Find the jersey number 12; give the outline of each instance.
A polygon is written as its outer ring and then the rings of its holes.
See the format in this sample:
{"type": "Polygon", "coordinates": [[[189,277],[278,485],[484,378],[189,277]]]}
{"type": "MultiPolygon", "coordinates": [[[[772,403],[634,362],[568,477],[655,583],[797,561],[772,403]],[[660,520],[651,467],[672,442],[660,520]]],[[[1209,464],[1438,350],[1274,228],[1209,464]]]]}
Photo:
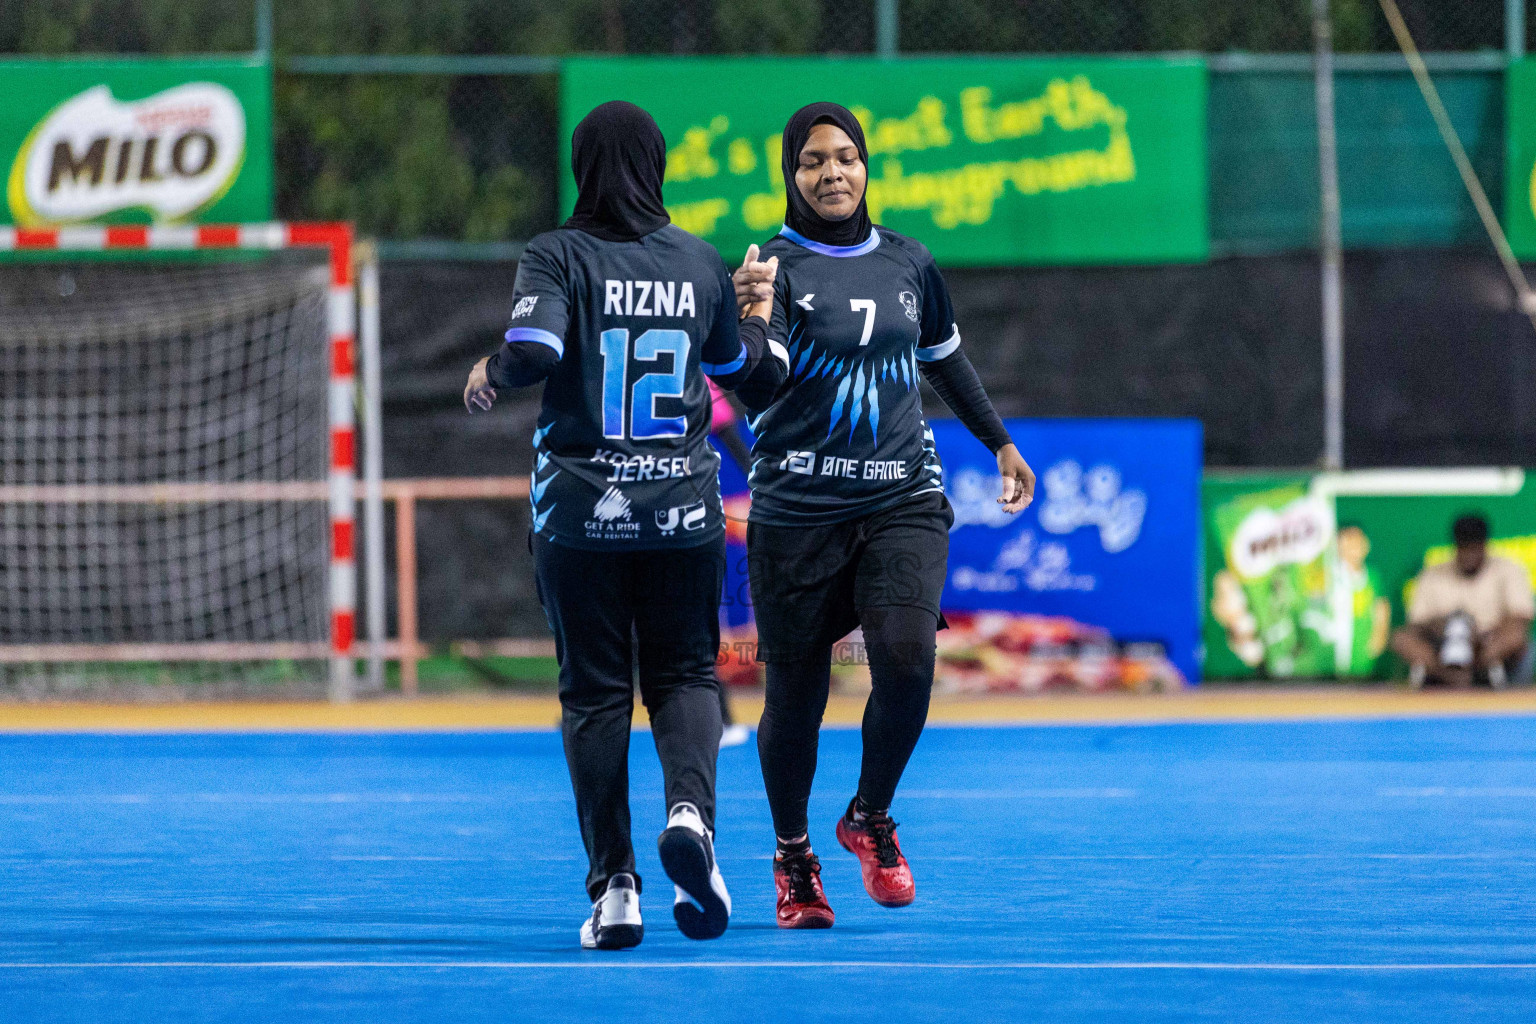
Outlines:
{"type": "Polygon", "coordinates": [[[658,398],[683,398],[688,355],[692,341],[685,330],[649,329],[635,339],[633,355],[637,361],[653,362],[663,354],[672,354],[672,370],[668,372],[649,372],[642,375],[628,388],[629,332],[627,328],[615,328],[601,332],[600,349],[603,359],[603,432],[606,439],[626,439],[626,407],[629,413],[629,440],[647,440],[684,436],[687,428],[686,416],[656,417],[654,404],[658,398]]]}

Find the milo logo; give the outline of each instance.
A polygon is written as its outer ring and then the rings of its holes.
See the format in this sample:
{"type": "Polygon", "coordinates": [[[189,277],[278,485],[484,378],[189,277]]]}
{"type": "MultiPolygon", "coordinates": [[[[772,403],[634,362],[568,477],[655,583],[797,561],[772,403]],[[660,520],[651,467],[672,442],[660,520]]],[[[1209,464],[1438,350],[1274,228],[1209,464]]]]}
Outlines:
{"type": "Polygon", "coordinates": [[[1229,549],[1230,565],[1245,579],[1263,577],[1282,564],[1304,564],[1323,555],[1335,531],[1331,505],[1318,498],[1309,496],[1294,500],[1278,509],[1258,508],[1245,517],[1236,529],[1229,549]]]}
{"type": "Polygon", "coordinates": [[[198,82],[178,86],[135,102],[118,102],[106,85],[95,86],[55,107],[28,135],[10,170],[6,195],[14,220],[21,225],[52,224],[85,221],[127,209],[146,209],[157,220],[186,219],[219,199],[235,181],[245,157],[246,123],[243,108],[233,91],[216,83],[198,82]]]}

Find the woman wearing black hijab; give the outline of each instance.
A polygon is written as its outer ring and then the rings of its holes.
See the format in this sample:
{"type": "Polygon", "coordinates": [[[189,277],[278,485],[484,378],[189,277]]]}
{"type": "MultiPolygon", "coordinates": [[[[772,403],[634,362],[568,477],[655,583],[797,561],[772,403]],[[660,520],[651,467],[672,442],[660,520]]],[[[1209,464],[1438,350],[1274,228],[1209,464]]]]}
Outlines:
{"type": "Polygon", "coordinates": [[[614,950],[641,941],[640,883],[630,838],[627,767],[632,714],[632,649],[638,651],[639,684],[663,770],[668,820],[658,842],[662,865],[675,886],[674,917],[685,936],[716,938],[727,926],[731,902],[713,854],[716,757],[721,733],[721,708],[714,668],[724,564],[724,532],[715,453],[710,446],[711,402],[704,375],[730,390],[750,379],[769,390],[782,380],[786,357],[765,341],[771,300],[744,307],[740,325],[729,272],[712,247],[670,224],[661,197],[666,145],[653,119],[633,104],[614,102],[599,106],[579,124],[573,136],[572,165],[580,190],[574,213],[560,229],[533,238],[519,263],[509,327],[499,351],[475,365],[465,391],[467,409],[490,409],[499,389],[545,382],[530,485],[537,589],[557,642],[564,742],[588,864],[587,888],[593,911],[581,930],[582,946],[614,950]]]}
{"type": "Polygon", "coordinates": [[[756,436],[748,544],[750,581],[759,634],[759,658],[767,663],[766,703],[758,734],[761,763],[778,840],[774,868],[781,928],[822,928],[833,922],[807,835],[807,806],[816,764],[818,731],[829,691],[832,644],[861,626],[873,684],[863,720],[863,763],[857,792],[835,827],[838,841],[860,859],[865,889],[882,906],[912,903],[916,891],[888,812],[897,784],[926,722],[952,513],[942,490],[942,468],[923,414],[917,380],[926,378],[972,433],[995,453],[1008,513],[1021,511],[1033,499],[1034,475],[1011,440],[962,350],[946,286],[929,252],[919,242],[871,224],[864,199],[868,159],[862,128],[849,111],[833,103],[815,103],[793,114],[782,135],[782,167],[788,200],[785,226],[761,251],[779,260],[775,275],[767,263],[748,262],[735,274],[738,298],[747,303],[774,297],[769,336],[787,343],[790,377],[751,422],[756,436]]]}

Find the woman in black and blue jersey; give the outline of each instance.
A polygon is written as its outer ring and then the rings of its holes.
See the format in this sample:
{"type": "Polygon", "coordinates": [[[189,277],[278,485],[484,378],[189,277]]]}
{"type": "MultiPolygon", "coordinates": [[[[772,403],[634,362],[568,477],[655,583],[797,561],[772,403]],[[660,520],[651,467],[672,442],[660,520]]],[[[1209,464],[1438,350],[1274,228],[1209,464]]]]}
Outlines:
{"type": "Polygon", "coordinates": [[[674,917],[685,936],[717,938],[727,926],[732,903],[713,854],[716,757],[721,736],[721,705],[715,673],[725,542],[706,375],[728,391],[749,381],[769,392],[782,380],[785,356],[766,343],[767,303],[738,310],[728,271],[715,249],[671,224],[661,198],[666,148],[661,132],[648,113],[631,104],[611,101],[596,108],[576,126],[571,147],[579,195],[573,215],[560,228],[534,237],[519,262],[506,342],[472,369],[464,396],[467,409],[491,409],[500,389],[544,385],[530,486],[536,585],[557,644],[564,744],[589,866],[586,883],[593,910],[579,932],[583,947],[619,950],[641,942],[640,884],[630,832],[628,757],[636,673],[662,766],[668,820],[658,842],[661,865],[674,884],[674,917]]]}
{"type": "Polygon", "coordinates": [[[827,928],[833,921],[808,839],[807,806],[816,764],[818,732],[829,691],[832,646],[856,627],[862,627],[873,685],[863,720],[863,760],[858,790],[835,829],[839,843],[859,857],[866,890],[882,906],[903,906],[915,899],[914,883],[889,814],[895,789],[927,719],[952,514],[942,489],[941,466],[920,402],[919,379],[927,380],[959,418],[996,455],[1006,511],[1018,512],[1033,500],[1034,474],[1011,441],[964,352],[945,284],[928,250],[918,242],[871,223],[866,207],[867,151],[860,125],[848,109],[820,102],[797,111],[782,133],[782,167],[788,200],[785,226],[761,251],[762,261],[778,257],[776,276],[767,262],[746,264],[734,276],[739,303],[774,300],[768,337],[788,347],[789,377],[766,402],[745,386],[754,433],[748,567],[768,690],[757,741],[778,842],[774,866],[781,928],[827,928]]]}

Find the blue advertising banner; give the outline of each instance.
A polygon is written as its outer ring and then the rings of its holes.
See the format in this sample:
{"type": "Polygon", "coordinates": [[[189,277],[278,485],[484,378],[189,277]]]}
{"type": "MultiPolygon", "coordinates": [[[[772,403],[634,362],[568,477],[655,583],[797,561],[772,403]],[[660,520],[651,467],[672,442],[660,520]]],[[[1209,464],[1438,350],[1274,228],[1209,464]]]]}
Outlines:
{"type": "Polygon", "coordinates": [[[936,420],[931,423],[945,468],[945,487],[956,514],[943,607],[948,612],[1005,612],[1050,619],[1063,641],[1090,647],[1101,642],[1120,649],[1145,643],[1159,646],[1186,681],[1198,680],[1200,628],[1199,567],[1202,428],[1198,421],[1135,419],[1009,420],[1009,431],[1039,477],[1035,501],[1024,513],[1009,517],[996,502],[1001,489],[994,458],[955,420],[936,420]]]}

